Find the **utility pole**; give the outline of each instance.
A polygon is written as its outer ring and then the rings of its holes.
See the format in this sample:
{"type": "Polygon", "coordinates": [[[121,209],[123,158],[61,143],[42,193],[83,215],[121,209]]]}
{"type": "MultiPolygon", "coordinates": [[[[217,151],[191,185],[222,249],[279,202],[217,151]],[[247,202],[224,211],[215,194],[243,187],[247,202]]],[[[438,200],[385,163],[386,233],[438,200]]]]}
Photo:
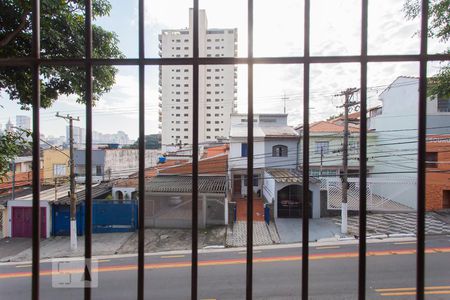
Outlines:
{"type": "Polygon", "coordinates": [[[79,117],[75,118],[69,115],[63,116],[59,115],[59,111],[55,116],[69,121],[69,138],[70,148],[69,157],[70,179],[70,190],[69,194],[70,200],[70,246],[71,250],[77,250],[77,235],[76,214],[76,194],[75,187],[74,152],[73,143],[74,145],[73,134],[73,121],[80,121],[79,117]]]}
{"type": "Polygon", "coordinates": [[[16,166],[15,159],[12,160],[12,166],[11,164],[12,170],[12,187],[11,200],[15,200],[15,190],[16,174],[16,166]]]}
{"type": "Polygon", "coordinates": [[[58,198],[57,195],[57,177],[55,177],[54,180],[54,188],[55,192],[54,197],[55,195],[55,200],[56,202],[58,198]]]}
{"type": "Polygon", "coordinates": [[[283,104],[284,110],[284,114],[286,114],[286,110],[287,106],[286,108],[286,103],[289,98],[287,97],[285,93],[284,94],[282,98],[280,98],[284,101],[283,104]]]}
{"type": "Polygon", "coordinates": [[[349,128],[349,122],[348,117],[349,111],[351,107],[360,103],[356,101],[351,101],[354,94],[360,90],[356,88],[348,88],[335,96],[344,96],[344,104],[339,107],[344,107],[344,122],[343,155],[343,163],[342,186],[342,192],[341,215],[341,233],[347,234],[348,230],[348,192],[349,185],[348,184],[348,150],[349,128]]]}
{"type": "Polygon", "coordinates": [[[320,175],[318,176],[322,177],[323,161],[323,147],[321,144],[320,153],[320,175]]]}

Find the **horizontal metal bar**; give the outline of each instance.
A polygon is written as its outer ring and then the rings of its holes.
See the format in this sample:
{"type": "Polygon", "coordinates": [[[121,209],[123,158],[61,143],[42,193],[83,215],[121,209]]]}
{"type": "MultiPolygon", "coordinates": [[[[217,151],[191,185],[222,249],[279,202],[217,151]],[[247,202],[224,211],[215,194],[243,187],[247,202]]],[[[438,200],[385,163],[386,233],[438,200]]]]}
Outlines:
{"type": "MultiPolygon", "coordinates": [[[[201,57],[197,58],[199,65],[206,65],[249,64],[302,64],[307,62],[312,64],[327,63],[359,63],[366,59],[369,62],[410,62],[420,61],[421,55],[376,55],[368,56],[364,59],[359,56],[317,56],[305,57],[301,56],[297,57],[261,57],[247,58],[243,57],[237,58],[231,57],[227,58],[223,57],[219,58],[201,57]]],[[[37,61],[44,66],[84,66],[87,61],[95,65],[138,65],[142,63],[145,65],[194,65],[194,58],[146,58],[141,60],[137,58],[111,59],[92,59],[78,58],[56,59],[46,59],[44,58],[37,61]]],[[[0,67],[31,66],[35,63],[36,59],[31,57],[24,57],[22,58],[0,58],[0,67]]],[[[429,54],[424,56],[426,61],[446,61],[450,60],[450,55],[446,54],[429,54]]]]}

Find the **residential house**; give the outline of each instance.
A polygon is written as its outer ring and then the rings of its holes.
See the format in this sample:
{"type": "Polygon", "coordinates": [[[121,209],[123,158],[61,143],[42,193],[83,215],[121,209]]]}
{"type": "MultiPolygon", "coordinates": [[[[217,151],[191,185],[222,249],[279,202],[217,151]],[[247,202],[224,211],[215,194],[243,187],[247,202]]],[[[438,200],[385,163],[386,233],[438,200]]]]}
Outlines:
{"type": "MultiPolygon", "coordinates": [[[[0,194],[12,194],[12,189],[14,186],[14,192],[26,187],[30,187],[32,184],[32,156],[27,156],[25,157],[17,157],[12,163],[15,165],[10,167],[12,170],[7,173],[4,177],[0,179],[0,194]]],[[[41,178],[41,182],[43,182],[43,159],[41,158],[40,168],[41,178]]]]}
{"type": "MultiPolygon", "coordinates": [[[[263,173],[265,168],[280,168],[295,169],[297,166],[297,146],[299,139],[297,132],[291,127],[287,125],[287,114],[255,114],[253,130],[254,132],[253,155],[254,183],[253,188],[256,193],[261,194],[263,173]]],[[[231,117],[230,140],[230,150],[228,163],[229,167],[229,178],[231,178],[233,195],[239,196],[245,196],[247,193],[247,179],[246,181],[248,148],[247,139],[247,114],[233,114],[231,117]]]]}
{"type": "MultiPolygon", "coordinates": [[[[264,217],[263,205],[271,207],[273,218],[301,218],[304,205],[302,197],[302,179],[298,169],[299,141],[299,134],[287,124],[287,114],[254,114],[254,172],[253,185],[254,221],[262,221],[264,217]]],[[[231,180],[231,192],[233,201],[236,205],[236,220],[246,220],[247,170],[247,157],[248,153],[247,136],[247,115],[241,114],[236,114],[231,117],[230,139],[229,176],[231,180]]],[[[311,180],[310,190],[311,192],[309,217],[320,218],[320,183],[316,180],[311,180]]]]}
{"type": "Polygon", "coordinates": [[[426,165],[427,169],[426,180],[426,208],[429,210],[433,210],[450,209],[450,151],[449,153],[450,145],[450,135],[427,135],[426,156],[426,165]]]}
{"type": "MultiPolygon", "coordinates": [[[[135,149],[99,149],[97,150],[92,150],[92,166],[93,182],[108,181],[120,178],[126,178],[137,171],[139,167],[139,150],[135,149]]],[[[76,179],[78,183],[85,183],[85,150],[74,150],[74,155],[76,179]]],[[[145,150],[145,168],[156,166],[160,154],[160,150],[145,150]]]]}
{"type": "MultiPolygon", "coordinates": [[[[157,175],[146,179],[145,189],[145,227],[162,227],[187,228],[191,226],[192,222],[192,161],[180,164],[171,166],[158,170],[157,175]]],[[[215,156],[203,158],[199,160],[198,165],[199,174],[198,179],[198,226],[202,228],[212,225],[224,225],[228,224],[228,200],[227,195],[228,187],[226,175],[227,169],[228,153],[223,153],[215,156]]]]}
{"type": "MultiPolygon", "coordinates": [[[[310,158],[310,175],[314,177],[331,177],[340,176],[343,171],[343,143],[344,127],[339,118],[334,120],[316,122],[311,124],[309,128],[310,134],[310,148],[309,152],[310,158]]],[[[359,126],[352,122],[349,126],[348,159],[348,172],[350,176],[358,176],[359,172],[359,126]]],[[[301,163],[303,155],[303,139],[301,139],[299,148],[298,159],[301,163]]],[[[374,143],[375,137],[372,133],[368,133],[367,143],[370,144],[374,143]]],[[[301,137],[303,133],[303,126],[295,128],[301,137]]],[[[368,161],[369,169],[373,163],[368,161]]]]}
{"type": "Polygon", "coordinates": [[[56,180],[68,179],[70,172],[69,162],[70,160],[69,149],[58,150],[54,149],[44,149],[43,152],[43,165],[44,169],[43,173],[44,177],[44,181],[52,184],[56,180]]]}
{"type": "MultiPolygon", "coordinates": [[[[418,100],[419,78],[401,76],[392,82],[379,96],[382,105],[369,110],[368,121],[368,128],[377,134],[377,143],[371,148],[374,163],[371,177],[389,179],[394,179],[398,182],[402,179],[406,184],[389,184],[379,185],[375,192],[383,197],[390,198],[401,204],[413,209],[417,209],[417,191],[416,184],[417,174],[418,134],[418,100]]],[[[427,101],[427,113],[426,118],[427,134],[432,139],[450,134],[450,100],[431,97],[427,101]]],[[[427,189],[436,189],[436,182],[444,182],[440,179],[436,181],[435,175],[427,177],[427,189]],[[433,181],[432,185],[428,180],[433,181]]],[[[430,200],[427,193],[426,206],[428,210],[440,208],[435,200],[430,200]]],[[[432,149],[437,147],[434,141],[426,147],[432,149]]],[[[433,158],[444,157],[443,153],[433,158]]],[[[440,197],[444,199],[446,194],[442,193],[440,197]]],[[[441,204],[446,201],[437,201],[441,204]]]]}

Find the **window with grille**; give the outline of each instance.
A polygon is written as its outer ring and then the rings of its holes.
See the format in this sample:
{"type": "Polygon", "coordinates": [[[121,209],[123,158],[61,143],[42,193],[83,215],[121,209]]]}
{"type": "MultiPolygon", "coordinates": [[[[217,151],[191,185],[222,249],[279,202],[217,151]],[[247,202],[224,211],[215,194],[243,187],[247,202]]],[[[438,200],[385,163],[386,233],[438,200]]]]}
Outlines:
{"type": "Polygon", "coordinates": [[[275,157],[287,157],[288,155],[288,147],[284,145],[276,145],[272,147],[272,156],[275,157]]]}

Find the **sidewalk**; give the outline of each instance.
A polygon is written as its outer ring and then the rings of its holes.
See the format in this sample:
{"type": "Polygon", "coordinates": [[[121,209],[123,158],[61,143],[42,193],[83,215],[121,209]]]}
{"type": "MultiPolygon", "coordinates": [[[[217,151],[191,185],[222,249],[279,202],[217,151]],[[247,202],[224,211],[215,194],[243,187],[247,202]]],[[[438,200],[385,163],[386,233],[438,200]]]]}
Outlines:
{"type": "MultiPolygon", "coordinates": [[[[191,229],[145,229],[145,253],[172,250],[191,250],[191,229]]],[[[127,232],[125,233],[114,233],[92,234],[92,255],[95,256],[121,254],[130,254],[138,252],[138,232],[127,232]]],[[[40,259],[70,257],[80,257],[84,256],[84,236],[78,237],[78,248],[74,251],[70,251],[70,238],[67,236],[59,236],[46,239],[41,239],[40,248],[40,259]]],[[[18,238],[0,240],[0,262],[17,261],[30,261],[32,258],[31,239],[18,238]]],[[[214,246],[225,247],[226,226],[217,226],[198,231],[199,249],[209,246],[214,246]]]]}
{"type": "MultiPolygon", "coordinates": [[[[78,237],[78,248],[74,251],[70,251],[70,237],[62,236],[52,237],[46,239],[41,239],[40,246],[40,259],[67,257],[80,257],[84,255],[84,236],[78,237]]],[[[92,247],[93,255],[105,255],[116,254],[118,249],[130,238],[133,233],[107,233],[103,234],[92,234],[92,247]]],[[[30,261],[32,257],[31,239],[28,239],[28,247],[24,250],[8,256],[4,256],[0,257],[0,261],[4,262],[7,261],[30,261]]],[[[18,242],[16,238],[10,239],[12,244],[17,244],[18,242]]],[[[0,246],[0,253],[3,253],[3,247],[0,246]]]]}
{"type": "MultiPolygon", "coordinates": [[[[367,235],[402,234],[416,234],[417,218],[417,213],[380,213],[376,214],[367,214],[367,235]]],[[[427,212],[425,218],[425,234],[430,235],[450,234],[450,218],[447,217],[448,223],[444,222],[446,217],[440,217],[434,212],[427,212]]],[[[349,233],[358,235],[359,229],[359,216],[353,216],[348,218],[348,227],[349,233]]],[[[340,226],[341,222],[341,217],[335,217],[334,222],[340,226]]]]}
{"type": "MultiPolygon", "coordinates": [[[[145,237],[144,252],[156,252],[174,250],[190,250],[192,247],[191,229],[145,229],[145,237]]],[[[198,232],[198,247],[199,249],[212,246],[224,247],[225,243],[226,226],[217,226],[204,229],[200,229],[198,232]]],[[[138,234],[134,233],[118,250],[117,253],[121,254],[134,253],[138,253],[138,234]]]]}
{"type": "MultiPolygon", "coordinates": [[[[302,242],[302,226],[303,218],[291,218],[287,219],[279,218],[276,221],[276,226],[280,237],[281,243],[295,243],[302,242]]],[[[309,219],[309,241],[312,242],[319,240],[319,239],[335,237],[336,235],[340,235],[340,229],[331,219],[327,218],[323,218],[319,219],[309,219]]]]}
{"type": "MultiPolygon", "coordinates": [[[[253,221],[253,245],[264,245],[279,244],[280,240],[274,223],[272,221],[268,226],[265,222],[253,221]]],[[[247,242],[247,223],[244,221],[237,221],[232,225],[228,228],[226,242],[227,247],[238,247],[245,246],[247,242]]]]}

